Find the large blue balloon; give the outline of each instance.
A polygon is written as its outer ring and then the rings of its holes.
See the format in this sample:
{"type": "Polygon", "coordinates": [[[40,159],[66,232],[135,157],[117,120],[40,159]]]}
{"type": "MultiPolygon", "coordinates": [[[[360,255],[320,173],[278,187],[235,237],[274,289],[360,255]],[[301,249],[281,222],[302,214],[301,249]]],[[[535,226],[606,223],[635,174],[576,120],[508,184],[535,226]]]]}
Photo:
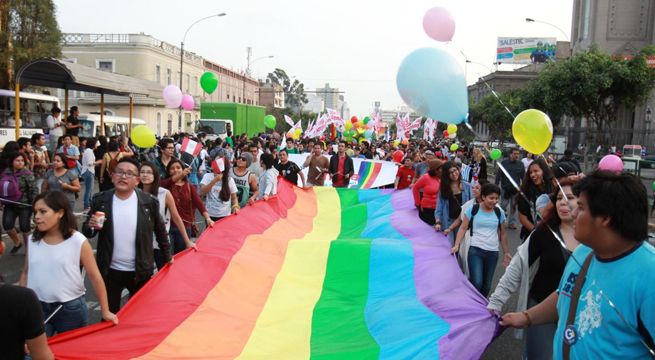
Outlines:
{"type": "Polygon", "coordinates": [[[448,124],[458,124],[466,121],[468,110],[468,97],[464,70],[453,56],[441,46],[437,48],[424,48],[418,49],[409,54],[402,62],[398,70],[396,82],[398,90],[404,102],[420,114],[448,124]]]}

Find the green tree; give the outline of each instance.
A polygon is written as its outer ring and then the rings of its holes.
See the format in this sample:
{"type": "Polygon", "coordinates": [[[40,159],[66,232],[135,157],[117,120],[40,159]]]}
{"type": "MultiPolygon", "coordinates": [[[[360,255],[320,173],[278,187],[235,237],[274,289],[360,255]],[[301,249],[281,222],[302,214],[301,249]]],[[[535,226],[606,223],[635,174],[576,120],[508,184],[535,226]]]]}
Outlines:
{"type": "Polygon", "coordinates": [[[302,105],[308,102],[304,89],[304,84],[300,82],[296,79],[292,81],[284,70],[277,68],[272,72],[268,74],[267,78],[273,83],[283,87],[285,98],[285,107],[293,109],[297,111],[301,109],[302,105]]]}
{"type": "Polygon", "coordinates": [[[497,139],[503,142],[511,138],[511,131],[513,119],[503,104],[505,104],[512,113],[516,115],[523,109],[521,95],[521,90],[509,90],[498,95],[502,103],[493,94],[489,94],[484,97],[476,104],[470,107],[469,114],[471,124],[475,125],[479,122],[483,122],[489,130],[490,139],[496,140],[497,139]]]}
{"type": "Polygon", "coordinates": [[[32,60],[44,57],[61,57],[61,34],[55,16],[55,7],[52,0],[0,0],[0,68],[2,72],[0,76],[0,88],[13,88],[14,74],[21,66],[32,60]]]}
{"type": "Polygon", "coordinates": [[[536,79],[532,81],[524,92],[523,106],[541,109],[550,115],[553,120],[563,115],[585,118],[597,131],[594,139],[592,130],[587,132],[587,143],[598,145],[608,140],[612,125],[617,119],[617,110],[622,107],[633,107],[646,101],[655,85],[655,69],[648,68],[645,57],[655,52],[650,45],[630,60],[615,58],[593,47],[588,51],[578,53],[570,59],[549,64],[541,71],[536,79]]]}

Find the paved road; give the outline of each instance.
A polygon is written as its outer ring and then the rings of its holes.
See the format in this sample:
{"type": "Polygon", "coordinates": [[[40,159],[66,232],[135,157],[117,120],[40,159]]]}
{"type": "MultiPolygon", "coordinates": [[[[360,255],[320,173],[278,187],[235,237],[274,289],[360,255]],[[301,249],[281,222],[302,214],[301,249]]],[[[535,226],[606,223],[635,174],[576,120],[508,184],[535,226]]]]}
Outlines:
{"type": "MultiPolygon", "coordinates": [[[[520,359],[523,343],[514,338],[511,331],[506,331],[492,343],[483,355],[482,359],[520,359]]],[[[6,235],[1,237],[6,246],[7,251],[0,259],[0,274],[3,275],[7,283],[14,283],[18,282],[20,273],[25,258],[23,249],[17,255],[9,255],[9,251],[13,245],[6,235]]],[[[86,297],[89,308],[89,320],[91,324],[100,321],[100,311],[95,294],[91,285],[87,278],[86,283],[87,293],[86,297]]],[[[520,243],[517,230],[508,230],[511,251],[514,253],[516,248],[520,243]]],[[[504,267],[499,263],[494,280],[494,288],[504,271],[504,267]]],[[[516,296],[512,296],[506,308],[511,309],[516,305],[516,296]]],[[[81,199],[78,199],[76,210],[81,212],[82,208],[81,199]]],[[[96,240],[92,239],[91,244],[95,248],[96,240]]],[[[127,301],[127,294],[124,293],[123,301],[127,301]]],[[[78,218],[81,223],[81,218],[78,218]]]]}

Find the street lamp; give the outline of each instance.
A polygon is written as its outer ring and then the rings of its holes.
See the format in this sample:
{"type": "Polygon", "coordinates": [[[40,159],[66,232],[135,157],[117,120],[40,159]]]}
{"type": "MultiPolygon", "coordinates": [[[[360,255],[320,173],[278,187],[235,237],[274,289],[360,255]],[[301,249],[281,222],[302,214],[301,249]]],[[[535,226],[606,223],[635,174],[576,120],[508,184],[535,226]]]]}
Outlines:
{"type": "MultiPolygon", "coordinates": [[[[183,91],[183,74],[184,52],[184,43],[187,35],[191,28],[198,23],[205,20],[216,17],[222,17],[227,14],[223,11],[222,13],[216,14],[201,18],[192,23],[185,31],[183,39],[181,43],[180,52],[180,74],[179,85],[180,91],[183,91]]],[[[178,128],[181,128],[182,124],[182,109],[180,104],[178,122],[178,128]]]]}
{"type": "MultiPolygon", "coordinates": [[[[263,59],[267,59],[274,58],[274,56],[272,55],[265,56],[259,57],[251,61],[250,59],[251,49],[249,46],[248,50],[247,61],[247,65],[243,79],[242,94],[243,104],[247,104],[246,96],[245,92],[246,84],[246,76],[250,76],[251,72],[250,70],[250,66],[256,62],[263,59]]],[[[254,99],[253,102],[254,104],[254,99]]]]}

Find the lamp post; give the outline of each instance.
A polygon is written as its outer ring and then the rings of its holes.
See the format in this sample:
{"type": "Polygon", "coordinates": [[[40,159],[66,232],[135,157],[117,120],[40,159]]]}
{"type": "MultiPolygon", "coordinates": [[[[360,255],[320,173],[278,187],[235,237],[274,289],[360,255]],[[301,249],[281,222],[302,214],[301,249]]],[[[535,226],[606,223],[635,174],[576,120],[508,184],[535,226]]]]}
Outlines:
{"type": "Polygon", "coordinates": [[[243,103],[247,104],[245,91],[246,89],[246,76],[250,76],[251,72],[250,70],[250,66],[256,62],[263,59],[267,59],[274,58],[274,56],[272,55],[265,56],[259,57],[251,61],[250,59],[251,53],[251,49],[252,48],[248,47],[247,56],[247,66],[245,72],[243,76],[242,95],[243,103]]]}
{"type": "MultiPolygon", "coordinates": [[[[223,11],[222,13],[216,14],[201,18],[192,23],[186,30],[183,38],[181,43],[180,52],[180,74],[179,85],[180,91],[183,91],[183,74],[184,52],[184,43],[187,35],[191,28],[198,23],[205,20],[216,17],[221,17],[227,15],[223,11]]],[[[182,109],[180,105],[179,111],[178,124],[178,128],[181,128],[182,124],[182,109]]]]}
{"type": "Polygon", "coordinates": [[[572,45],[570,39],[570,37],[559,27],[551,23],[539,20],[537,20],[527,17],[529,18],[525,18],[525,21],[529,23],[538,23],[547,25],[556,29],[560,32],[569,43],[569,57],[572,56],[572,45]]]}
{"type": "Polygon", "coordinates": [[[646,109],[645,126],[645,133],[644,146],[647,149],[649,141],[649,136],[651,124],[651,116],[652,112],[650,107],[649,105],[646,109]]]}

